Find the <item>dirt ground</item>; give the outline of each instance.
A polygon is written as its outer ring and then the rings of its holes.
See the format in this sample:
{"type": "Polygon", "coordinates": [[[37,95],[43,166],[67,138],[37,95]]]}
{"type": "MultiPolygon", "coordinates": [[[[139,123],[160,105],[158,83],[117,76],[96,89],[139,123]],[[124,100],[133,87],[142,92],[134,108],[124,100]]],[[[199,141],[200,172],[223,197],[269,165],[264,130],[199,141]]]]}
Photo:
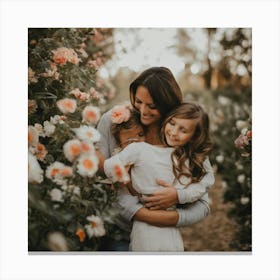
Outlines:
{"type": "Polygon", "coordinates": [[[237,226],[235,222],[227,217],[227,211],[230,206],[231,205],[223,203],[223,189],[221,183],[221,178],[217,175],[215,185],[210,189],[209,196],[211,200],[210,205],[211,209],[211,213],[206,219],[199,223],[188,227],[182,228],[181,231],[184,241],[185,251],[199,252],[204,251],[219,252],[234,251],[229,245],[233,239],[237,226]]]}

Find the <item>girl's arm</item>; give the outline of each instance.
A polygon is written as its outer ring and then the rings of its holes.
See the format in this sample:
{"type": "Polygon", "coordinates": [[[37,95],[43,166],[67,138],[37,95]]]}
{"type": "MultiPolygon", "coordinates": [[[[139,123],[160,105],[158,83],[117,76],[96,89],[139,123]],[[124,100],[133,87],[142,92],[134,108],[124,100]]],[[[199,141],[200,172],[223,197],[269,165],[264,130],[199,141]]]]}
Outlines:
{"type": "Polygon", "coordinates": [[[214,173],[208,157],[203,163],[206,173],[203,178],[199,182],[191,184],[184,188],[176,189],[171,185],[161,180],[157,180],[157,183],[165,188],[162,190],[156,192],[151,196],[144,199],[146,203],[145,206],[153,210],[166,209],[174,205],[179,204],[191,203],[201,198],[204,194],[208,192],[209,188],[214,184],[215,180],[214,173]]]}
{"type": "Polygon", "coordinates": [[[190,184],[186,188],[182,189],[182,188],[178,190],[178,200],[180,204],[191,203],[197,200],[202,197],[202,195],[208,192],[209,188],[213,186],[215,181],[214,173],[208,157],[207,157],[205,161],[203,162],[203,166],[206,172],[204,176],[199,182],[190,184]]]}
{"type": "Polygon", "coordinates": [[[133,165],[137,162],[139,157],[139,153],[141,152],[141,144],[143,143],[138,142],[140,143],[132,143],[130,144],[121,151],[113,156],[109,158],[104,161],[104,171],[107,177],[115,182],[118,181],[118,182],[127,183],[130,181],[130,177],[127,170],[130,169],[126,167],[133,165]]]}

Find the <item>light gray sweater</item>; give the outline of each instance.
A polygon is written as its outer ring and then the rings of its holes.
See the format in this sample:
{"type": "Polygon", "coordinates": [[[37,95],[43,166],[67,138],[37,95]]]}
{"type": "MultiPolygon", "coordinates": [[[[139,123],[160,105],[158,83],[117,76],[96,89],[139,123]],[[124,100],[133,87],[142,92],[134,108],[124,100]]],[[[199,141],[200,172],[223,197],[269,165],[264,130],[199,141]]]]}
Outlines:
{"type": "MultiPolygon", "coordinates": [[[[184,207],[175,209],[179,215],[179,219],[177,223],[177,227],[190,225],[198,222],[204,219],[210,213],[208,193],[209,188],[213,185],[215,180],[212,168],[208,158],[204,161],[204,167],[207,173],[200,182],[191,184],[186,188],[177,189],[179,203],[184,205],[184,207]],[[196,200],[194,193],[199,193],[200,198],[196,200]],[[190,202],[190,197],[194,199],[190,202]]],[[[106,159],[107,158],[111,157],[116,146],[116,142],[111,131],[111,124],[110,111],[107,111],[101,118],[98,124],[97,128],[101,135],[101,139],[97,144],[97,146],[106,159]]],[[[144,206],[139,201],[137,197],[131,195],[124,191],[120,190],[118,196],[117,204],[121,215],[129,221],[130,221],[138,210],[144,206]]]]}

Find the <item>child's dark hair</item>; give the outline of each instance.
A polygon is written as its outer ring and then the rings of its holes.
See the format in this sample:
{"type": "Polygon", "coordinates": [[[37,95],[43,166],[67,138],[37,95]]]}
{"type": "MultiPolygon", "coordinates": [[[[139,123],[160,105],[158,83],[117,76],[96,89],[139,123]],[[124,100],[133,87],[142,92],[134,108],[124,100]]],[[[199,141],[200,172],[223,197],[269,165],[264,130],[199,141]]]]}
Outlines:
{"type": "Polygon", "coordinates": [[[197,124],[193,135],[189,142],[185,146],[181,147],[176,147],[171,156],[173,165],[173,171],[176,179],[180,182],[181,176],[186,176],[192,179],[192,182],[196,182],[200,181],[205,174],[205,170],[203,166],[203,162],[206,158],[212,148],[212,144],[210,139],[209,126],[209,118],[207,113],[203,109],[200,105],[192,102],[185,102],[180,105],[171,112],[168,115],[163,122],[161,134],[165,143],[166,141],[164,136],[164,132],[165,126],[173,117],[177,118],[188,119],[193,119],[197,120],[197,124]],[[185,164],[188,159],[188,166],[185,164]]]}
{"type": "Polygon", "coordinates": [[[124,122],[117,124],[118,123],[113,123],[111,129],[113,135],[116,141],[117,145],[120,145],[120,136],[119,138],[120,132],[122,129],[127,130],[140,125],[142,126],[140,119],[140,117],[139,112],[134,109],[135,108],[130,108],[130,116],[128,120],[124,122]]]}

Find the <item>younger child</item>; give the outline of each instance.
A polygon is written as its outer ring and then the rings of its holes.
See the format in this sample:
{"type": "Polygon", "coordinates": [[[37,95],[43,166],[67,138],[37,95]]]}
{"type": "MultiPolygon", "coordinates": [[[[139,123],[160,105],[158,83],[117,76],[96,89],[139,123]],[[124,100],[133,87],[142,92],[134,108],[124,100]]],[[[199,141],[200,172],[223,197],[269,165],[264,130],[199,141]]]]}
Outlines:
{"type": "MultiPolygon", "coordinates": [[[[141,142],[145,141],[145,133],[144,128],[140,122],[139,113],[129,106],[121,105],[117,105],[112,109],[111,114],[112,126],[111,130],[114,137],[116,141],[117,147],[113,150],[113,155],[119,152],[125,148],[125,147],[134,142],[141,142]]],[[[127,189],[131,194],[135,196],[139,196],[139,193],[134,189],[130,183],[126,184],[127,189]]],[[[126,166],[125,168],[128,173],[130,167],[126,166]]]]}
{"type": "MultiPolygon", "coordinates": [[[[151,194],[162,187],[156,184],[156,179],[160,178],[179,189],[187,187],[188,191],[184,191],[186,203],[195,201],[201,198],[212,184],[212,179],[207,185],[207,179],[205,174],[211,167],[207,156],[210,150],[211,143],[209,137],[209,121],[208,116],[200,106],[193,103],[183,103],[167,116],[162,126],[162,132],[163,144],[159,146],[152,145],[144,142],[130,144],[123,150],[109,159],[105,160],[104,167],[106,175],[114,180],[126,182],[129,178],[125,171],[124,166],[131,165],[131,180],[133,188],[139,193],[146,195],[151,194]]],[[[172,227],[157,227],[137,220],[133,222],[133,227],[130,238],[130,250],[135,251],[184,251],[183,241],[178,228],[172,227]]]]}
{"type": "Polygon", "coordinates": [[[134,109],[127,106],[118,105],[113,108],[111,113],[112,127],[111,129],[117,145],[118,146],[117,151],[125,148],[129,144],[133,142],[140,142],[145,141],[145,133],[144,128],[140,122],[139,113],[134,110],[134,109]]]}
{"type": "MultiPolygon", "coordinates": [[[[112,151],[112,155],[113,155],[119,152],[123,149],[129,144],[133,142],[140,142],[145,141],[145,130],[140,121],[139,113],[132,108],[128,105],[115,105],[110,112],[112,125],[111,126],[111,132],[114,137],[116,146],[112,151]]],[[[104,173],[104,165],[105,157],[100,153],[98,149],[96,150],[99,160],[99,170],[104,173]]]]}

